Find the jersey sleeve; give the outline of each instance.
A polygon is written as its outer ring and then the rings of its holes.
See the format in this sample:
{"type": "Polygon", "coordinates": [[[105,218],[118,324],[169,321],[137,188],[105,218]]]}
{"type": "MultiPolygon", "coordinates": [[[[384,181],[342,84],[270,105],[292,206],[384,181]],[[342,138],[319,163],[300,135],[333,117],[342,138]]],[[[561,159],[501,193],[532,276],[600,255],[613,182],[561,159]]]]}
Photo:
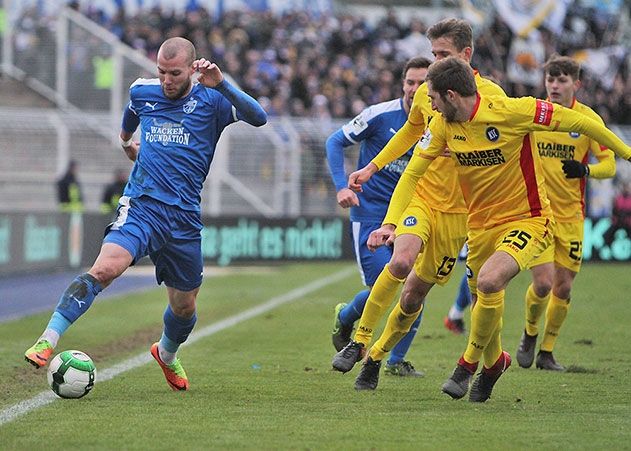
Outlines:
{"type": "Polygon", "coordinates": [[[416,147],[408,165],[402,175],[392,195],[388,210],[382,224],[397,224],[400,217],[409,203],[415,191],[418,181],[426,171],[435,158],[439,156],[445,148],[446,144],[443,121],[442,117],[435,119],[424,133],[416,147]]]}
{"type": "MultiPolygon", "coordinates": [[[[589,151],[598,161],[597,163],[589,164],[589,177],[597,179],[602,179],[614,177],[616,173],[616,165],[614,153],[591,138],[590,143],[589,151]]],[[[604,122],[600,116],[587,107],[585,113],[586,114],[600,124],[604,126],[604,122]]]]}
{"type": "Polygon", "coordinates": [[[237,109],[223,96],[218,96],[217,105],[216,103],[220,127],[224,127],[238,120],[237,109]]]}
{"type": "Polygon", "coordinates": [[[353,119],[341,127],[344,137],[353,144],[356,144],[368,138],[374,134],[376,129],[378,129],[380,125],[380,115],[372,115],[371,106],[363,111],[353,119]]]}
{"type": "Polygon", "coordinates": [[[530,114],[530,122],[527,127],[531,131],[551,131],[578,132],[588,136],[601,145],[611,149],[616,155],[628,160],[631,156],[631,148],[602,124],[585,115],[568,108],[547,101],[527,97],[514,100],[512,106],[517,108],[524,115],[530,114]]]}
{"type": "Polygon", "coordinates": [[[385,147],[370,161],[380,169],[405,154],[419,139],[425,130],[425,119],[420,106],[420,101],[416,96],[424,95],[420,89],[415,92],[415,98],[406,122],[389,141],[385,147]]]}

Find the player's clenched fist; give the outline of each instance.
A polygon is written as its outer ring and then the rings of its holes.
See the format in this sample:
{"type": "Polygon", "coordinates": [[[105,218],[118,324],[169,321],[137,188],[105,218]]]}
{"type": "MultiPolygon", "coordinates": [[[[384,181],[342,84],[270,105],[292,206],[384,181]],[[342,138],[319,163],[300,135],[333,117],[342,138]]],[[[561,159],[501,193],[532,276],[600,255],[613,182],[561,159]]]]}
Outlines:
{"type": "Polygon", "coordinates": [[[349,208],[353,206],[359,206],[360,204],[357,194],[352,191],[348,188],[343,188],[338,191],[336,196],[338,204],[343,208],[349,208]]]}
{"type": "Polygon", "coordinates": [[[350,189],[356,192],[362,192],[362,188],[361,185],[367,182],[378,169],[376,165],[371,162],[366,165],[365,167],[350,174],[349,179],[348,185],[350,189]]]}
{"type": "Polygon", "coordinates": [[[199,72],[200,74],[198,78],[199,83],[207,87],[213,88],[222,82],[224,77],[221,71],[217,65],[209,61],[204,58],[197,59],[193,63],[193,69],[199,72]]]}
{"type": "Polygon", "coordinates": [[[389,246],[393,245],[395,237],[395,226],[391,224],[386,224],[370,233],[367,243],[369,250],[373,252],[378,248],[383,245],[387,245],[389,246]]]}

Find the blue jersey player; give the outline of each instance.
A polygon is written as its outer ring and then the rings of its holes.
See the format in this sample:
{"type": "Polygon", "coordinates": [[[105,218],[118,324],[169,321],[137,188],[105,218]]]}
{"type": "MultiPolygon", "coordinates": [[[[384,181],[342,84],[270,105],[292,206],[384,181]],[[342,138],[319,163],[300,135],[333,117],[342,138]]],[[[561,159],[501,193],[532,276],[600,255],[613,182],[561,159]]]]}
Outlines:
{"type": "Polygon", "coordinates": [[[25,352],[25,359],[38,368],[46,364],[61,335],[90,307],[96,295],[142,257],[149,255],[155,266],[157,282],[166,284],[169,301],[163,316],[164,327],[161,339],[151,347],[151,353],[162,369],[169,385],[174,390],[188,390],[188,378],[176,354],[180,345],[185,342],[196,321],[196,299],[202,280],[200,194],[212,160],[217,142],[223,129],[239,119],[255,126],[266,124],[267,114],[254,99],[228,83],[217,66],[206,59],[196,59],[194,44],[183,38],[177,37],[166,40],[159,49],[157,59],[158,79],[137,79],[130,88],[130,102],[124,113],[120,135],[121,144],[128,157],[135,163],[123,195],[120,200],[115,222],[109,228],[97,259],[88,272],[78,276],[64,292],[44,332],[35,345],[25,352]],[[132,142],[132,135],[140,125],[140,143],[132,142]],[[193,82],[194,72],[200,73],[197,81],[193,82]]]}
{"type": "MultiPolygon", "coordinates": [[[[354,322],[360,318],[371,288],[384,266],[390,261],[393,252],[390,247],[382,246],[373,252],[368,249],[367,242],[370,233],[380,227],[386,213],[392,193],[412,154],[412,149],[377,173],[363,188],[363,192],[357,194],[348,188],[347,179],[344,166],[344,148],[361,142],[357,167],[361,168],[372,160],[403,125],[407,119],[415,92],[423,82],[431,61],[425,58],[418,57],[410,59],[405,65],[402,76],[403,90],[403,98],[384,102],[368,107],[355,118],[330,136],[326,143],[327,157],[332,178],[336,188],[338,204],[344,208],[350,208],[351,232],[356,257],[363,282],[368,288],[358,293],[351,302],[338,304],[335,309],[334,326],[332,336],[333,344],[338,352],[350,342],[354,322]]],[[[420,316],[407,335],[393,348],[386,366],[386,373],[404,376],[418,376],[423,375],[404,359],[421,321],[420,316]]]]}

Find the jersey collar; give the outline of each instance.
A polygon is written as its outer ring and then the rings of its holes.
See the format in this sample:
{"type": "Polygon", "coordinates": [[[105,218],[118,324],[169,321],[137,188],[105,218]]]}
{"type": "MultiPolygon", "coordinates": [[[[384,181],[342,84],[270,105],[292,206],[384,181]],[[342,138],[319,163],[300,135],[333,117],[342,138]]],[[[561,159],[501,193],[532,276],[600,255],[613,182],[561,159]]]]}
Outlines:
{"type": "Polygon", "coordinates": [[[479,108],[481,102],[481,98],[479,93],[480,92],[476,91],[476,102],[473,109],[469,119],[470,122],[473,119],[477,112],[479,108]]]}

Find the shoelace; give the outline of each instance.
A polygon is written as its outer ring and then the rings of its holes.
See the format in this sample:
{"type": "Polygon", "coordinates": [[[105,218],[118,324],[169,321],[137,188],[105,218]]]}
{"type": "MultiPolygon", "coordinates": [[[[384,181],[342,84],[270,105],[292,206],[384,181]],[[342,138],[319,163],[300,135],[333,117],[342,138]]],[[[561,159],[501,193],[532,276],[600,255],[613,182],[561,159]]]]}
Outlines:
{"type": "Polygon", "coordinates": [[[413,373],[416,372],[416,371],[411,362],[407,361],[403,361],[401,364],[403,370],[407,372],[413,373]]]}
{"type": "Polygon", "coordinates": [[[350,342],[342,351],[342,356],[346,359],[353,357],[354,357],[355,351],[361,349],[361,345],[359,343],[355,342],[350,342]]]}

